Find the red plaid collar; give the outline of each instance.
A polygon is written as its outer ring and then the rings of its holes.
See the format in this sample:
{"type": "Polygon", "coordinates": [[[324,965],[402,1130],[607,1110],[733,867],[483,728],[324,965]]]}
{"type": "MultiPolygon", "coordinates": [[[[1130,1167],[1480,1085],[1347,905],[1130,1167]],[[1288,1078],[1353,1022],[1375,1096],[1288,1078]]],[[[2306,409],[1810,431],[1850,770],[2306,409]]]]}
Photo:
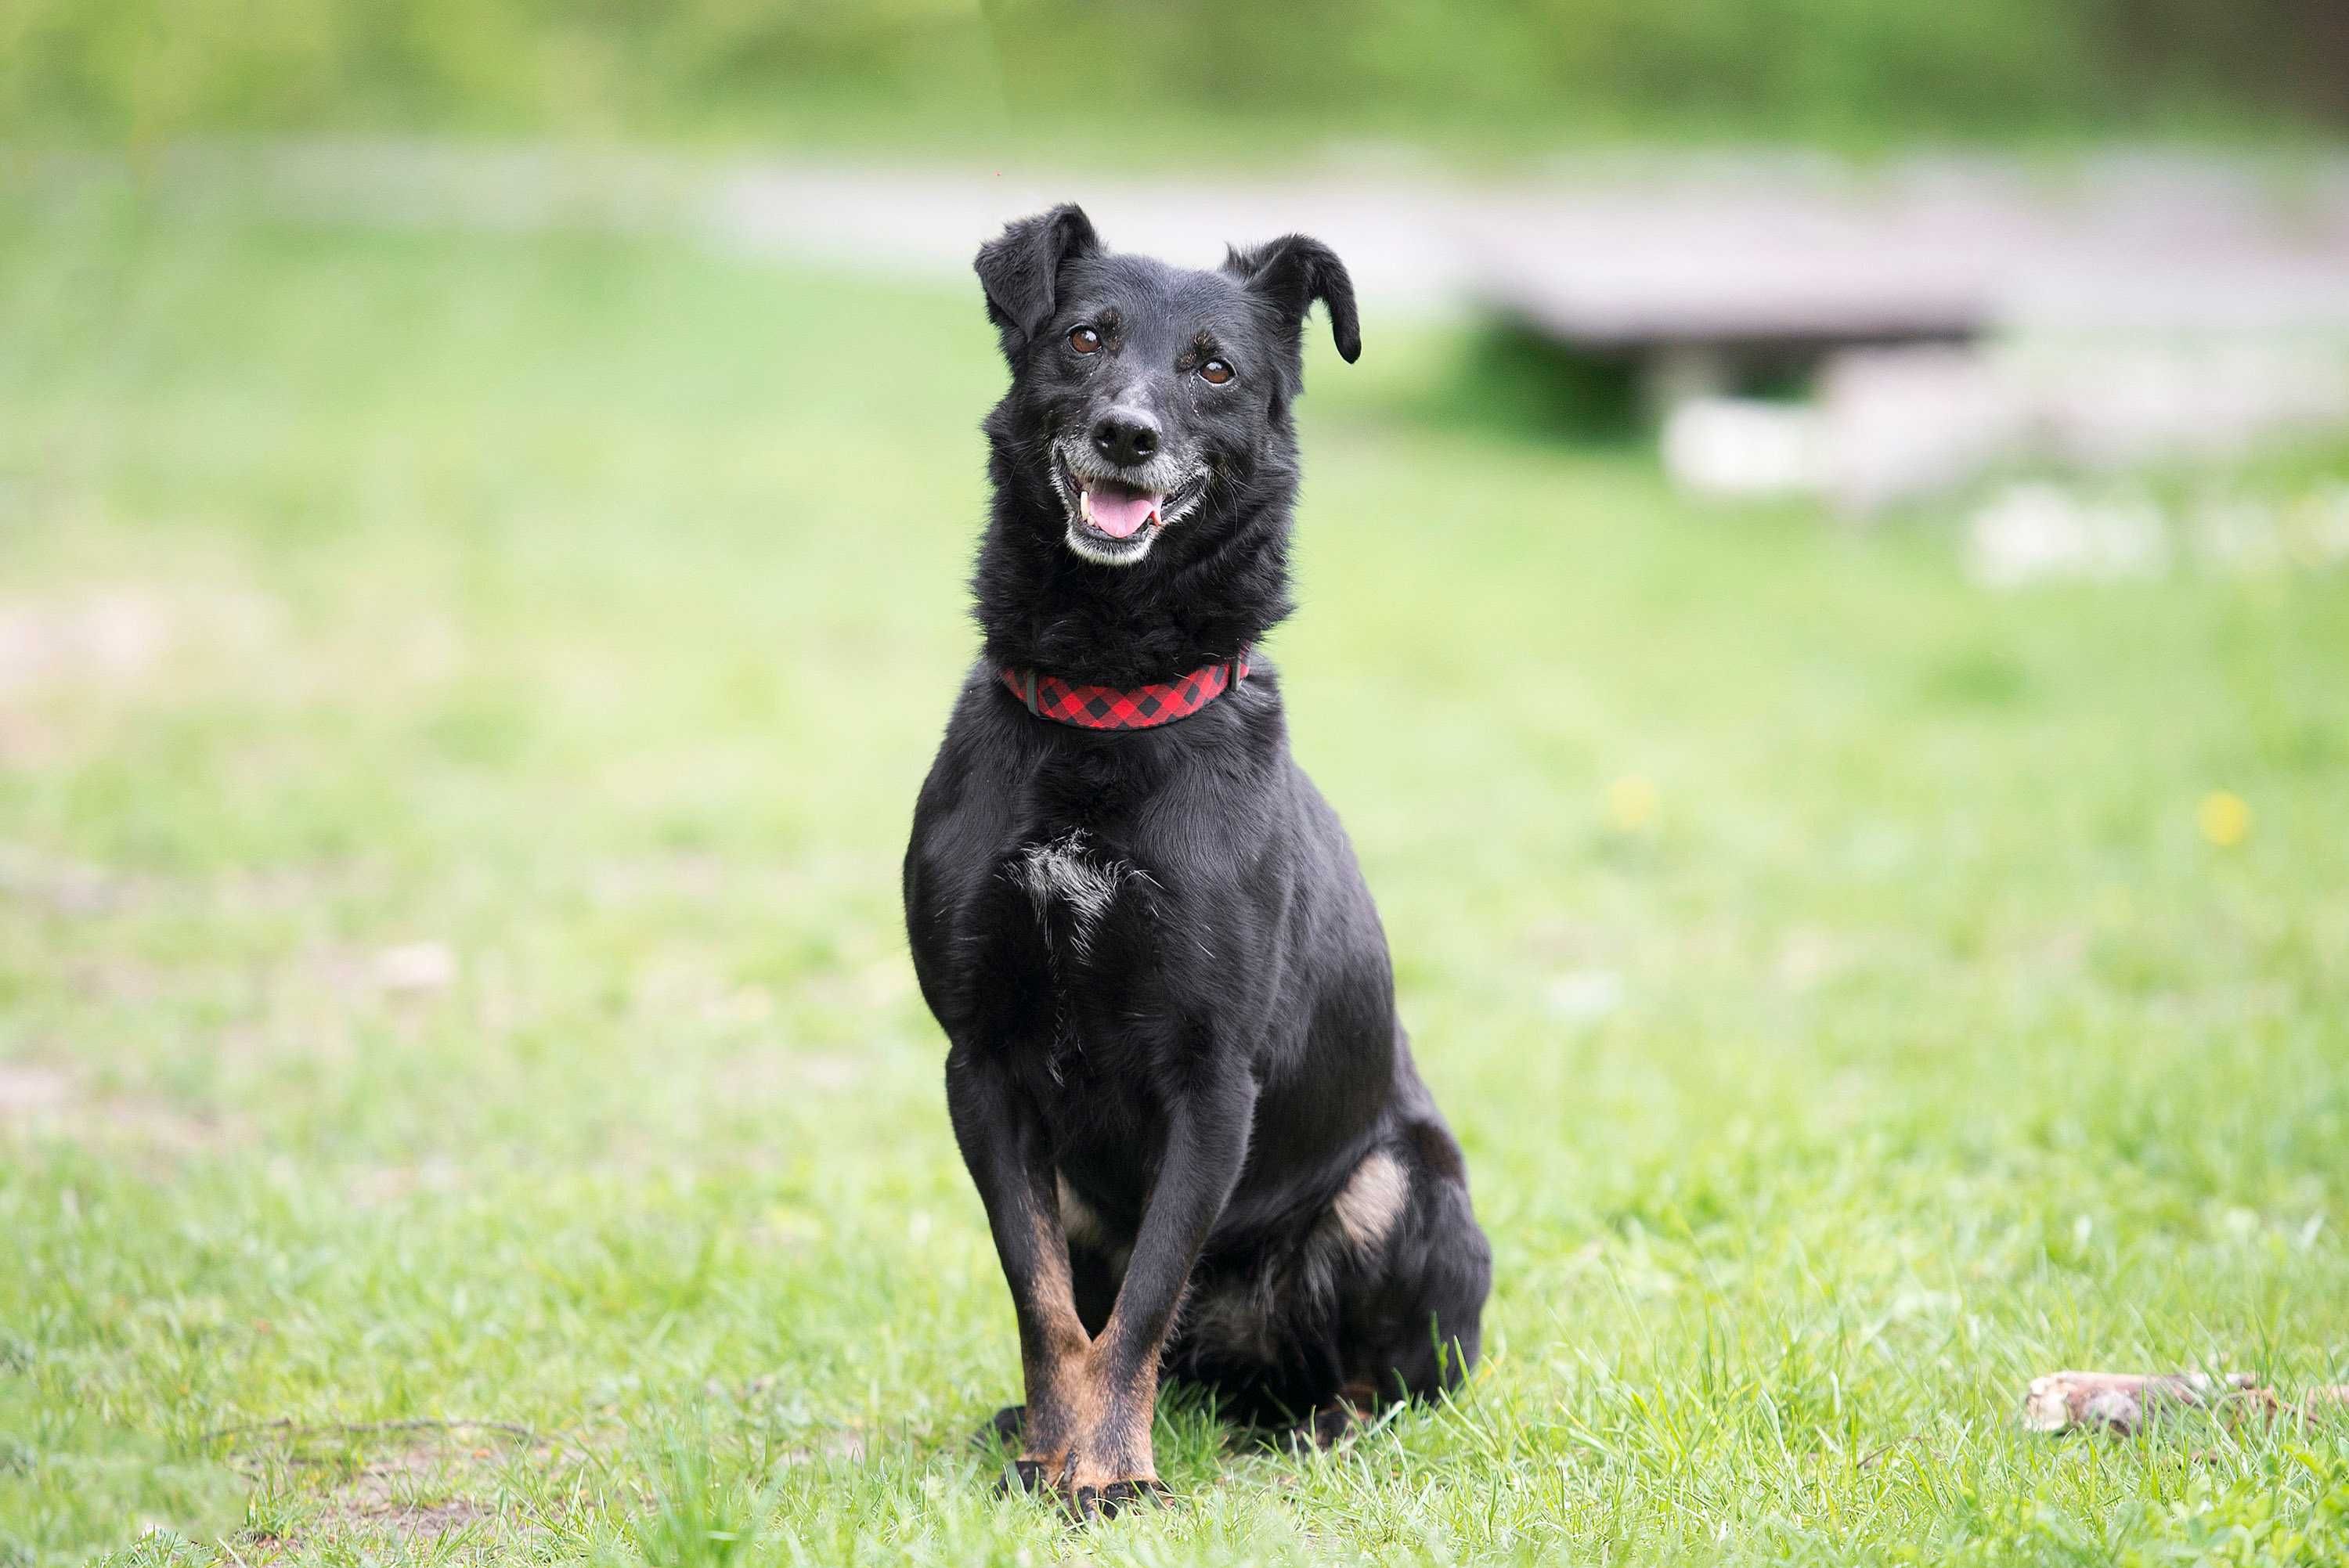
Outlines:
{"type": "Polygon", "coordinates": [[[1096,730],[1142,729],[1159,727],[1195,715],[1248,675],[1247,649],[1244,648],[1231,659],[1202,666],[1170,682],[1148,684],[1133,689],[1074,684],[1031,670],[1007,668],[1000,673],[1005,686],[1036,716],[1067,725],[1096,730]]]}

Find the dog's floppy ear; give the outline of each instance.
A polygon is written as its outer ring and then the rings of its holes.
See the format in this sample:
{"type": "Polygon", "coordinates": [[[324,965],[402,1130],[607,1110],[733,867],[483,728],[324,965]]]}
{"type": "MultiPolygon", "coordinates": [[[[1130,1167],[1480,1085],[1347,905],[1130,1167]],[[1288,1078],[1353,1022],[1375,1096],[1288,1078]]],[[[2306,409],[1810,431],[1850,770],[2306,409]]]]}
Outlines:
{"type": "Polygon", "coordinates": [[[1028,341],[1056,309],[1060,269],[1071,258],[1097,253],[1102,248],[1090,220],[1079,206],[1064,203],[1043,213],[1012,222],[1000,236],[981,247],[974,265],[985,291],[989,319],[999,329],[1006,356],[1016,361],[1028,341]]]}
{"type": "Polygon", "coordinates": [[[1299,328],[1311,304],[1318,301],[1326,306],[1338,351],[1348,364],[1358,360],[1361,346],[1353,288],[1346,266],[1328,246],[1305,235],[1290,234],[1247,252],[1230,249],[1224,269],[1241,278],[1248,289],[1271,300],[1299,328]]]}

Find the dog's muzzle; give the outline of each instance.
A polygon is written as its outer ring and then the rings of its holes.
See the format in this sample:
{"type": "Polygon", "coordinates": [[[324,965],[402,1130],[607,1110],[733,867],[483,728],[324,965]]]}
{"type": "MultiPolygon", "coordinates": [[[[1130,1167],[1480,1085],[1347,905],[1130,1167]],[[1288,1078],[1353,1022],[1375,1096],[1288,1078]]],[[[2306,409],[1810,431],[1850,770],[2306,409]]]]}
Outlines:
{"type": "Polygon", "coordinates": [[[1067,516],[1066,542],[1072,552],[1100,564],[1128,565],[1143,560],[1162,531],[1188,512],[1204,489],[1204,475],[1164,458],[1112,471],[1081,448],[1062,443],[1053,454],[1053,480],[1067,516]]]}

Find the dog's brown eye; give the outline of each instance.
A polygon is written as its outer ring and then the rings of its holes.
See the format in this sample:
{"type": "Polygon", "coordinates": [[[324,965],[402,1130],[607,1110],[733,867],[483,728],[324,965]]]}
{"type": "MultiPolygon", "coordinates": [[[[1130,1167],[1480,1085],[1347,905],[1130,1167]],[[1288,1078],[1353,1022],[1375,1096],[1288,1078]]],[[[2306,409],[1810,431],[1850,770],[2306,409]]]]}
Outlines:
{"type": "Polygon", "coordinates": [[[1069,344],[1078,354],[1090,355],[1098,352],[1102,346],[1102,336],[1094,327],[1080,325],[1069,334],[1069,344]]]}
{"type": "Polygon", "coordinates": [[[1233,367],[1227,363],[1219,359],[1209,359],[1199,366],[1199,375],[1211,384],[1220,386],[1233,379],[1235,373],[1233,367]]]}

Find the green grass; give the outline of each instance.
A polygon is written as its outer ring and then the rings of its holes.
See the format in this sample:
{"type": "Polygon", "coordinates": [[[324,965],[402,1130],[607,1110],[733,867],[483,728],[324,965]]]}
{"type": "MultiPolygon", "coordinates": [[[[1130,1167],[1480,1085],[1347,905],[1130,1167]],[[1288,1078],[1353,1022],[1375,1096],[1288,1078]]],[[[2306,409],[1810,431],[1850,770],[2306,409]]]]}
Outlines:
{"type": "Polygon", "coordinates": [[[2349,1379],[2349,579],[2313,571],[1985,593],[1931,521],[1854,534],[1796,509],[1702,511],[1674,500],[1635,452],[1564,450],[1458,419],[1454,340],[1370,325],[1356,371],[1314,346],[1298,617],[1276,637],[1301,758],[1348,819],[1387,918],[1421,1060],[1465,1143],[1497,1263],[1485,1364],[1466,1394],[1324,1459],[1230,1453],[1203,1411],[1168,1410],[1158,1443],[1179,1507],[1077,1533],[1026,1501],[998,1501],[963,1435],[1015,1390],[1010,1314],[942,1110],[939,1041],[910,984],[894,887],[910,801],[971,645],[961,586],[982,498],[977,419],[1000,378],[976,297],[867,289],[647,243],[269,231],[94,201],[0,215],[0,1562],[735,1563],[1640,1561],[2330,1562],[2349,1552],[2349,1440],[2341,1429],[2183,1428],[2137,1439],[2029,1436],[2015,1420],[2023,1382],[2053,1368],[2230,1365],[2292,1387],[2349,1379]],[[2220,788],[2250,802],[2251,832],[2227,849],[2197,832],[2197,804],[2220,788]],[[429,1418],[530,1429],[349,1429],[429,1418]]]}

